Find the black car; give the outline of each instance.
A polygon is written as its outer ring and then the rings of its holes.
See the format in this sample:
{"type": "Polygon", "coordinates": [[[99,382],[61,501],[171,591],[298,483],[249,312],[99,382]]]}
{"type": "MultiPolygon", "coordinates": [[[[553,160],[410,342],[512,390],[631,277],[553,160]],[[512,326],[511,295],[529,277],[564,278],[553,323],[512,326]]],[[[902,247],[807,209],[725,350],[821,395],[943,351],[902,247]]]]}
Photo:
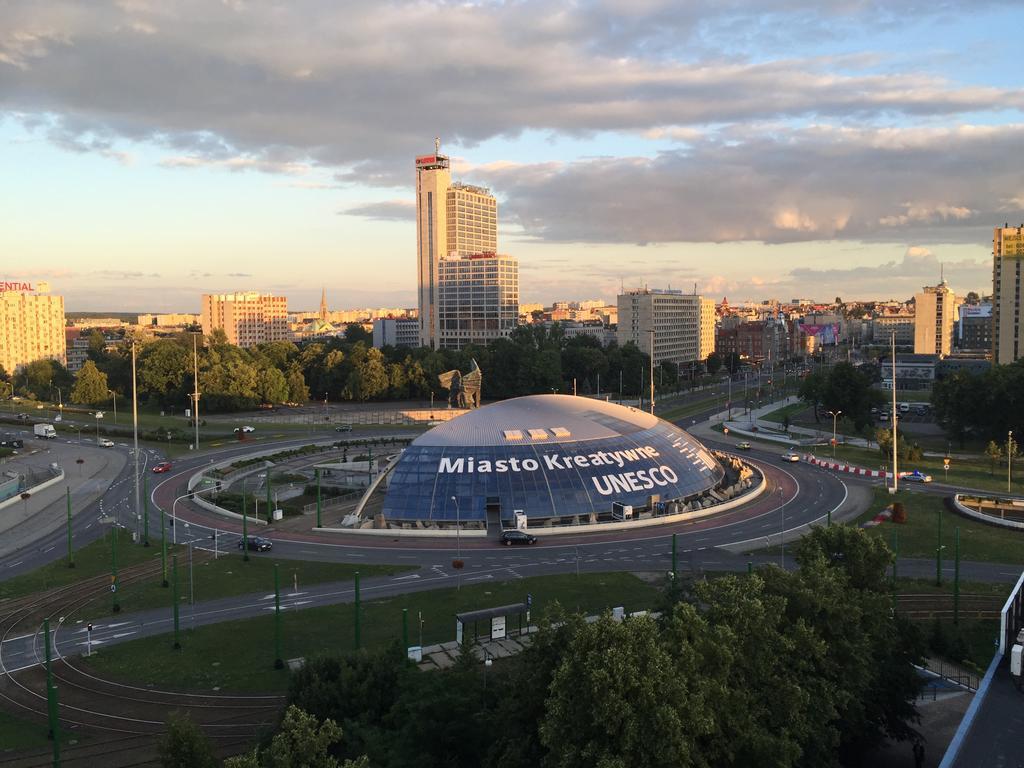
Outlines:
{"type": "Polygon", "coordinates": [[[502,531],[500,540],[503,545],[510,546],[514,544],[520,544],[531,545],[537,543],[537,538],[523,531],[512,529],[502,531]]]}
{"type": "Polygon", "coordinates": [[[19,438],[5,437],[0,439],[0,447],[18,449],[23,447],[23,440],[19,438]]]}
{"type": "MultiPolygon", "coordinates": [[[[247,549],[250,551],[258,551],[256,552],[268,551],[272,549],[273,543],[269,540],[265,538],[257,536],[250,536],[246,539],[248,544],[247,549]]],[[[238,548],[242,550],[245,540],[240,539],[238,543],[238,548]]]]}

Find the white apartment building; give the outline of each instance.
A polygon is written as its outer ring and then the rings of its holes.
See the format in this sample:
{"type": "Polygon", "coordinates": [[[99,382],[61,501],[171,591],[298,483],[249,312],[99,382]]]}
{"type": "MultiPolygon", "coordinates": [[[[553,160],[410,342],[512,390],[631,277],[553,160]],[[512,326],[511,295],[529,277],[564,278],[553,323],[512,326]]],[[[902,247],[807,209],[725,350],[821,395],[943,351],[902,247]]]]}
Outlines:
{"type": "Polygon", "coordinates": [[[202,299],[201,323],[204,335],[209,336],[214,330],[223,329],[229,343],[246,348],[262,343],[274,341],[288,341],[290,337],[286,297],[250,292],[223,294],[203,294],[202,299]]]}
{"type": "Polygon", "coordinates": [[[13,374],[27,364],[40,359],[52,359],[66,365],[66,346],[64,301],[62,296],[49,295],[49,286],[45,283],[39,283],[34,287],[29,282],[0,280],[0,364],[8,374],[13,374]]]}
{"type": "Polygon", "coordinates": [[[1024,261],[1024,226],[994,228],[993,247],[993,358],[996,364],[1009,364],[1024,356],[1024,346],[1021,342],[1022,276],[1022,265],[1024,261]]]}
{"type": "Polygon", "coordinates": [[[943,280],[939,285],[924,287],[922,292],[915,294],[914,353],[948,356],[952,350],[953,330],[957,304],[955,294],[943,280]]]}
{"type": "Polygon", "coordinates": [[[632,342],[648,355],[653,355],[654,365],[667,361],[677,364],[697,362],[706,358],[714,348],[714,302],[693,294],[685,294],[681,290],[644,288],[626,292],[617,297],[618,322],[617,339],[619,346],[632,342]]]}
{"type": "Polygon", "coordinates": [[[376,348],[381,348],[385,346],[402,347],[419,347],[419,323],[417,318],[399,317],[397,318],[378,318],[373,321],[373,338],[372,345],[376,348]]]}

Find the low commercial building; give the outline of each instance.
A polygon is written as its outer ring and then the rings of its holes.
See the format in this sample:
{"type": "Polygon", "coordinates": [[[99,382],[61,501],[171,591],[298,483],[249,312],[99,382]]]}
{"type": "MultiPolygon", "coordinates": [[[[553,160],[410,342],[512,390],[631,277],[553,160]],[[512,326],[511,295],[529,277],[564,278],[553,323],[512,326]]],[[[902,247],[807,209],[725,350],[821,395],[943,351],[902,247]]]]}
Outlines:
{"type": "Polygon", "coordinates": [[[381,318],[373,321],[373,347],[380,348],[387,346],[398,347],[409,347],[414,348],[419,346],[419,323],[417,318],[381,318]]]}
{"type": "MultiPolygon", "coordinates": [[[[937,355],[897,354],[895,371],[896,375],[896,390],[926,390],[931,388],[936,378],[936,367],[941,357],[937,355]]],[[[883,389],[889,389],[892,385],[893,368],[891,358],[883,357],[881,361],[881,385],[883,389]]]]}

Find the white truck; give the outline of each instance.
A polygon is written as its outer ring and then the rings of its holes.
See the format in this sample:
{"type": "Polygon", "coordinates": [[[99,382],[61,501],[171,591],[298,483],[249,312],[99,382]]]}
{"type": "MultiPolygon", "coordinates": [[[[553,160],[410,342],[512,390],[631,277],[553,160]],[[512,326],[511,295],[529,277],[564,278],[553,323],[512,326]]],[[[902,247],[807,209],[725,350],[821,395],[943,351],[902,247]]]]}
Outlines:
{"type": "Polygon", "coordinates": [[[55,439],[57,436],[55,429],[51,424],[40,423],[34,425],[34,434],[37,439],[55,439]]]}

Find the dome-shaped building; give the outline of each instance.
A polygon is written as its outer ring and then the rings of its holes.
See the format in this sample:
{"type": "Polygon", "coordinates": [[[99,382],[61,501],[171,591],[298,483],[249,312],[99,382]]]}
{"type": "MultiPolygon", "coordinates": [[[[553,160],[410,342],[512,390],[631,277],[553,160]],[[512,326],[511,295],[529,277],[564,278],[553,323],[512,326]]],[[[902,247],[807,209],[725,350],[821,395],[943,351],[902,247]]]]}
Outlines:
{"type": "Polygon", "coordinates": [[[388,526],[406,521],[418,524],[487,521],[487,526],[514,526],[517,513],[526,515],[530,526],[594,522],[612,517],[614,503],[657,512],[678,511],[687,503],[701,508],[722,485],[736,481],[708,449],[682,429],[643,411],[589,398],[559,395],[535,395],[502,401],[474,410],[432,429],[415,439],[390,468],[380,521],[388,526]]]}

